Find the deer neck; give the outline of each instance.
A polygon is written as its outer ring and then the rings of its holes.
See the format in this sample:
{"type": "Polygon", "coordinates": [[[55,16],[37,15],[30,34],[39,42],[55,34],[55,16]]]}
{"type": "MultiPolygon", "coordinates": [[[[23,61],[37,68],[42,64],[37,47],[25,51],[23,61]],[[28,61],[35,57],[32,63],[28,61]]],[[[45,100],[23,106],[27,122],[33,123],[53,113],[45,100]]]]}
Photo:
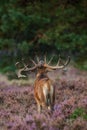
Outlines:
{"type": "Polygon", "coordinates": [[[37,77],[38,80],[44,79],[48,79],[47,73],[37,73],[36,77],[37,77]]]}

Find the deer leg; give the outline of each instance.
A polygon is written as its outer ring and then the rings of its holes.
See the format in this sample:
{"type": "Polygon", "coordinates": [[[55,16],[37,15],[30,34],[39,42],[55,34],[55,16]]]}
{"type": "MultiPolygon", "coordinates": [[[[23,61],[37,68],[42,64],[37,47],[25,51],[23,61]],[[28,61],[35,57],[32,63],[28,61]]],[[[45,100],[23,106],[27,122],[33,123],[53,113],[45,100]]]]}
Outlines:
{"type": "Polygon", "coordinates": [[[38,113],[41,113],[41,108],[42,108],[40,104],[38,103],[37,105],[38,113]]]}
{"type": "Polygon", "coordinates": [[[54,90],[53,86],[51,86],[49,98],[49,104],[48,109],[51,111],[55,110],[54,109],[55,95],[55,88],[54,90]]]}
{"type": "Polygon", "coordinates": [[[48,106],[48,110],[52,111],[51,110],[51,106],[48,106]]]}

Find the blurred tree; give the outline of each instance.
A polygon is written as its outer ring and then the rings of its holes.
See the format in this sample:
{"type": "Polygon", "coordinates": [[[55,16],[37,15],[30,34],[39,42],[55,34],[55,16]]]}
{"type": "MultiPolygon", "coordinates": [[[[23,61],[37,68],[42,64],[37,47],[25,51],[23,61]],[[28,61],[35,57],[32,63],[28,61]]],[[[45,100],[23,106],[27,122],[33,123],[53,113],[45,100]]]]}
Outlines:
{"type": "Polygon", "coordinates": [[[55,53],[61,53],[65,55],[65,53],[77,56],[82,56],[86,54],[87,50],[86,43],[87,45],[87,1],[85,0],[56,0],[49,0],[45,1],[41,0],[7,0],[1,0],[0,3],[0,53],[1,51],[0,55],[1,57],[2,52],[5,57],[11,53],[11,57],[14,57],[14,61],[18,58],[24,55],[29,56],[34,55],[37,53],[43,53],[47,52],[52,53],[55,49],[55,53]],[[7,54],[3,53],[6,49],[8,52],[7,54]]]}

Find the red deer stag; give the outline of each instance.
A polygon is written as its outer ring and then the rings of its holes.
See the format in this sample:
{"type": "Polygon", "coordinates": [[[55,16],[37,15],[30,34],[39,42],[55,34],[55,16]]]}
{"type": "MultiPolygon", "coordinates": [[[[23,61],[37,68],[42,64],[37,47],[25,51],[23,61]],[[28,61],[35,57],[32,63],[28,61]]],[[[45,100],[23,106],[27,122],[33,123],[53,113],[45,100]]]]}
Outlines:
{"type": "MultiPolygon", "coordinates": [[[[68,57],[68,59],[65,63],[64,65],[59,66],[59,59],[57,65],[55,66],[51,66],[49,65],[51,62],[53,58],[53,56],[47,64],[46,61],[46,56],[43,62],[41,59],[40,62],[38,57],[37,59],[38,63],[34,63],[36,62],[31,59],[32,63],[33,61],[34,67],[29,68],[28,65],[27,65],[23,63],[24,67],[24,68],[19,69],[17,72],[18,77],[24,77],[26,76],[21,74],[23,71],[26,72],[37,70],[36,79],[34,85],[34,94],[36,102],[37,102],[38,110],[39,114],[41,112],[41,108],[43,107],[47,107],[48,109],[53,110],[55,99],[55,88],[52,83],[51,79],[48,77],[47,73],[50,71],[58,69],[62,69],[68,65],[70,61],[70,57],[68,57]]],[[[20,63],[18,62],[17,61],[16,66],[20,63]]]]}

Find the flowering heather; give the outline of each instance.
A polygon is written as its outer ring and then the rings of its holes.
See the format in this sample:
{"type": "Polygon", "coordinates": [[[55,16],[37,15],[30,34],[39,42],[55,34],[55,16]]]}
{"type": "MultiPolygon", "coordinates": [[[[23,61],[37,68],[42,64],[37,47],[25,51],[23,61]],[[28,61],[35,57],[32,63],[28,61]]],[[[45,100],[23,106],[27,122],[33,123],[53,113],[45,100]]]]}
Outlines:
{"type": "Polygon", "coordinates": [[[56,88],[56,99],[54,109],[52,113],[49,111],[45,109],[44,111],[43,109],[41,114],[37,113],[37,108],[33,93],[33,84],[30,85],[30,82],[28,85],[28,82],[19,84],[16,82],[11,83],[13,84],[8,83],[11,81],[4,80],[0,80],[0,130],[87,130],[87,76],[87,72],[82,72],[72,67],[70,67],[67,71],[67,72],[56,71],[56,74],[55,72],[49,73],[49,75],[54,81],[55,79],[54,84],[56,88]]]}

